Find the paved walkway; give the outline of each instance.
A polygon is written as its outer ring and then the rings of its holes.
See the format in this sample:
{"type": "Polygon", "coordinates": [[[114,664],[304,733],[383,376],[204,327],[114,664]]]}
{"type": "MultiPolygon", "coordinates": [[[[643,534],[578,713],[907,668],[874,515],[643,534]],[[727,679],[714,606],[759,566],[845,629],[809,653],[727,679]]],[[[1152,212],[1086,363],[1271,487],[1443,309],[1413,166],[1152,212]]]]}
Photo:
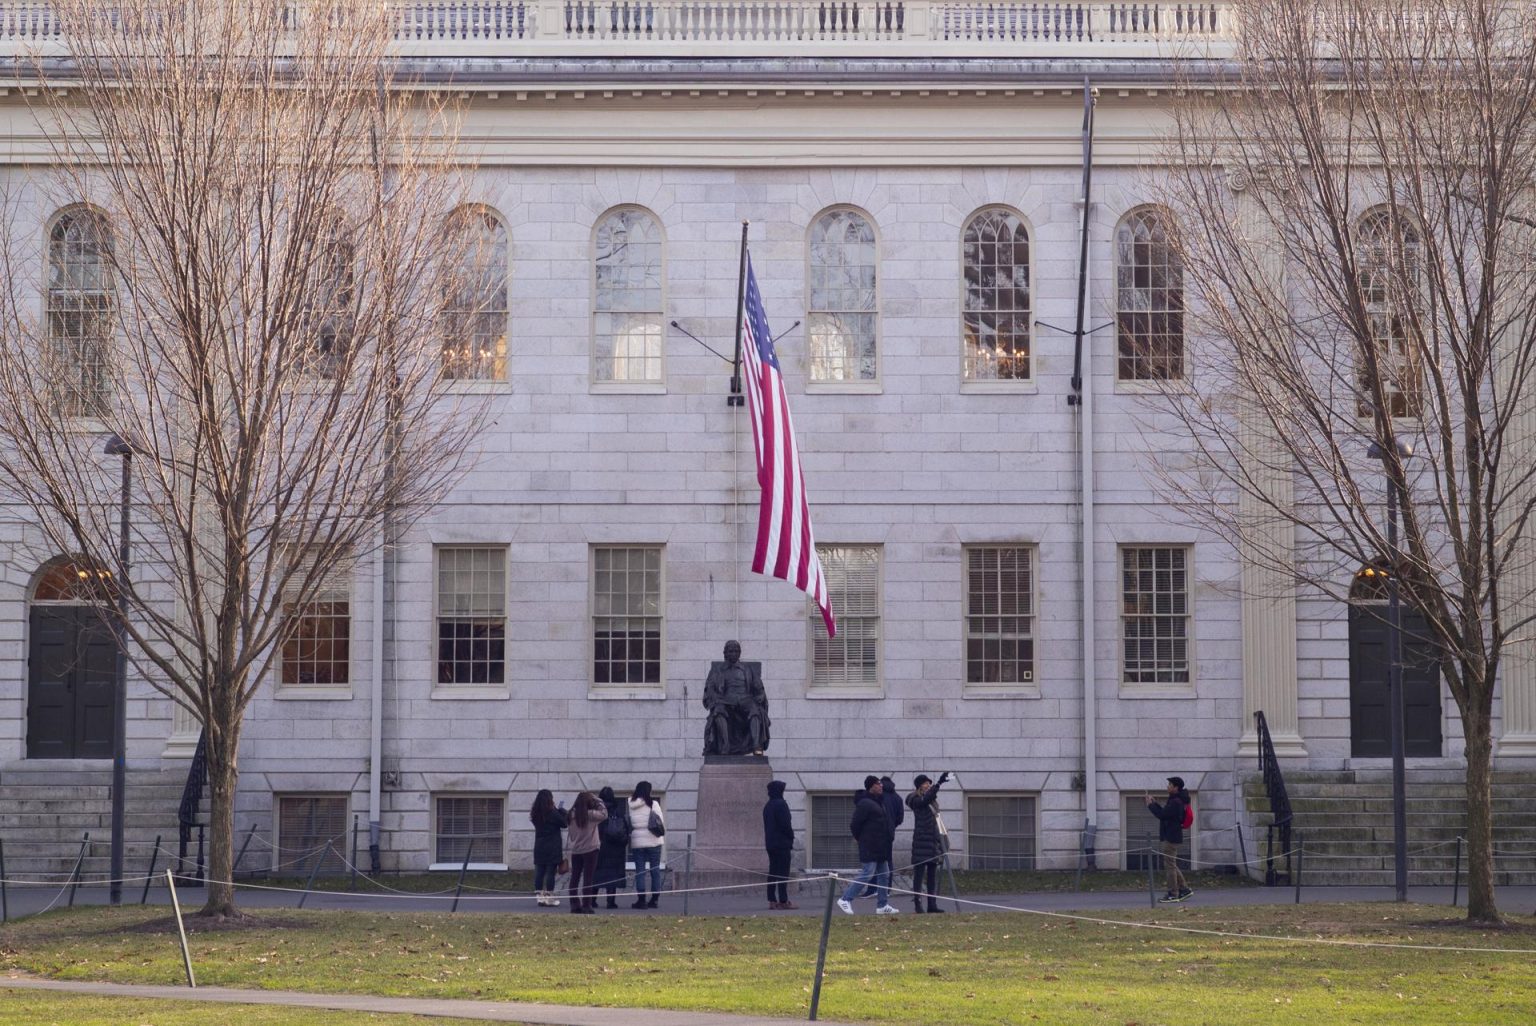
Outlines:
{"type": "MultiPolygon", "coordinates": [[[[783,1026],[789,1019],[631,1008],[576,1007],[529,1003],[410,998],[203,987],[194,989],[172,986],[132,985],[78,981],[57,981],[14,976],[0,979],[0,993],[8,988],[123,998],[159,999],[247,1005],[286,1006],[345,1011],[406,1014],[546,1026],[783,1026]]],[[[843,1026],[834,1022],[822,1020],[828,1026],[843,1026]]]]}

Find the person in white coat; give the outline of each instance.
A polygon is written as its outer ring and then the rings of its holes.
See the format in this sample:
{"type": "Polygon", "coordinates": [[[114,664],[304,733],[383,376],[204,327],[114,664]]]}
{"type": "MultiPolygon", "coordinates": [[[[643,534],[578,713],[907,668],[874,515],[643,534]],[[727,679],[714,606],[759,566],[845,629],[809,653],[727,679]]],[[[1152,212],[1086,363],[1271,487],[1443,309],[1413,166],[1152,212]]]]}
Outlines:
{"type": "Polygon", "coordinates": [[[640,781],[635,787],[628,805],[631,824],[630,848],[631,858],[634,864],[636,900],[631,907],[637,909],[657,909],[661,883],[661,859],[663,850],[664,818],[662,806],[652,795],[652,787],[649,781],[640,781]],[[647,868],[650,876],[650,894],[648,899],[645,883],[647,868]]]}

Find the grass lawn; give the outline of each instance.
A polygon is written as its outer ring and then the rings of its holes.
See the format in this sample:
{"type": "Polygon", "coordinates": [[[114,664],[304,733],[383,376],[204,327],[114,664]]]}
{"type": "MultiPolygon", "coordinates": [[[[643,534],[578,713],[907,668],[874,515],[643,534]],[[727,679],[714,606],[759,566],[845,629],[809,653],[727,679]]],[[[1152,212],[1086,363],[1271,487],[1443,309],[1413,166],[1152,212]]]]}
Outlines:
{"type": "Polygon", "coordinates": [[[319,1021],[329,1026],[472,1026],[467,1020],[412,1016],[356,1013],[300,1008],[285,1008],[51,994],[3,987],[0,982],[0,1026],[200,1026],[237,1019],[242,1026],[312,1026],[319,1021]]]}
{"type": "MultiPolygon", "coordinates": [[[[1328,945],[1174,932],[1009,913],[835,919],[820,1013],[825,1018],[897,1024],[1153,1024],[1346,1023],[1528,1025],[1536,1014],[1536,955],[1502,950],[1463,953],[1328,945]]],[[[553,912],[506,915],[269,911],[254,914],[253,926],[199,930],[190,938],[200,984],[727,1011],[805,1018],[820,924],[816,917],[575,917],[553,912]]],[[[0,966],[59,978],[172,983],[182,977],[175,930],[162,909],[132,908],[60,911],[0,928],[0,966]]],[[[1444,907],[1387,904],[1317,905],[1230,908],[1175,907],[1113,913],[1107,917],[1128,922],[1302,937],[1496,949],[1536,949],[1536,919],[1522,918],[1499,931],[1470,928],[1444,907]]]]}

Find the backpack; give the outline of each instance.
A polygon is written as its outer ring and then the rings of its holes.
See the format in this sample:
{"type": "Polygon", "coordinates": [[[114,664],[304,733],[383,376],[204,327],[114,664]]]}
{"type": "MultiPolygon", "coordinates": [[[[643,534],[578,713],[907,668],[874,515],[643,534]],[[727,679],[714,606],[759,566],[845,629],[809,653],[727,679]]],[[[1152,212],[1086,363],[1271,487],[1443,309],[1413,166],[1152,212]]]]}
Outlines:
{"type": "Polygon", "coordinates": [[[1181,829],[1188,830],[1194,825],[1194,815],[1192,805],[1192,801],[1186,801],[1181,823],[1181,829]]]}
{"type": "Polygon", "coordinates": [[[602,837],[605,841],[618,844],[627,844],[631,828],[626,809],[618,814],[610,812],[609,817],[604,821],[602,837]]]}

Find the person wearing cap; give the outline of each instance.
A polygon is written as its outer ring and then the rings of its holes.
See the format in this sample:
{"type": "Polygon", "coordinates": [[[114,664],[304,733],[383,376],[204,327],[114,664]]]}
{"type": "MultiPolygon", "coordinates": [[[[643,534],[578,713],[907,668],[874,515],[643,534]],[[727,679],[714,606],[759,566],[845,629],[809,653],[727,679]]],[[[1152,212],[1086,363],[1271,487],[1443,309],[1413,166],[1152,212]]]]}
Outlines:
{"type": "Polygon", "coordinates": [[[1183,840],[1183,826],[1186,810],[1190,805],[1190,797],[1180,776],[1167,777],[1167,800],[1160,804],[1150,795],[1145,796],[1148,810],[1160,821],[1159,835],[1166,876],[1167,893],[1159,900],[1164,903],[1182,902],[1192,894],[1179,867],[1178,852],[1183,840]]]}
{"type": "Polygon", "coordinates": [[[872,775],[865,777],[863,790],[855,794],[856,804],[849,831],[857,841],[860,872],[838,900],[837,905],[845,914],[853,914],[852,901],[860,895],[866,884],[872,882],[876,888],[877,914],[886,915],[896,914],[898,910],[889,904],[890,863],[889,859],[893,841],[893,832],[882,804],[882,786],[878,777],[872,775]]]}
{"type": "Polygon", "coordinates": [[[799,907],[789,900],[787,887],[794,836],[790,808],[784,797],[787,784],[781,780],[772,780],[767,786],[768,799],[762,810],[765,844],[768,860],[768,875],[767,898],[770,910],[790,910],[799,907]]]}
{"type": "Polygon", "coordinates": [[[914,790],[906,797],[906,805],[913,811],[913,830],[911,856],[913,871],[913,897],[917,913],[942,913],[937,904],[937,871],[945,851],[937,801],[940,789],[950,776],[944,771],[936,783],[925,774],[919,774],[914,780],[914,790]],[[927,902],[925,911],[924,904],[925,893],[927,902]]]}

